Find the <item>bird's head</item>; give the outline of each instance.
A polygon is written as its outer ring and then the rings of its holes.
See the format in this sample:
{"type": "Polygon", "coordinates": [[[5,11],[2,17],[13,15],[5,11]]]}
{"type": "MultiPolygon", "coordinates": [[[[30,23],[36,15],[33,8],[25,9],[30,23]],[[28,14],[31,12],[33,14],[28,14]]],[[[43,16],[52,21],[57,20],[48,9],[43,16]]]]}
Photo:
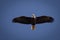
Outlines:
{"type": "Polygon", "coordinates": [[[32,18],[36,18],[35,14],[32,14],[32,18]]]}

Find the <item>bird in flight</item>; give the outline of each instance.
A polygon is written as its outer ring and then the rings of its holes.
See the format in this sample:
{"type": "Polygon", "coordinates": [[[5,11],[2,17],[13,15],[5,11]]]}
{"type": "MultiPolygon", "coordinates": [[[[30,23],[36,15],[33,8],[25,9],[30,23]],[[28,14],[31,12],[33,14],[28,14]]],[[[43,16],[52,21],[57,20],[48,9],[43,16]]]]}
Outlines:
{"type": "Polygon", "coordinates": [[[51,17],[49,16],[40,16],[36,17],[35,14],[32,14],[32,17],[23,16],[17,17],[12,20],[12,22],[16,23],[27,24],[31,24],[32,25],[31,28],[33,31],[35,29],[35,25],[38,24],[47,23],[51,23],[55,20],[51,17]]]}

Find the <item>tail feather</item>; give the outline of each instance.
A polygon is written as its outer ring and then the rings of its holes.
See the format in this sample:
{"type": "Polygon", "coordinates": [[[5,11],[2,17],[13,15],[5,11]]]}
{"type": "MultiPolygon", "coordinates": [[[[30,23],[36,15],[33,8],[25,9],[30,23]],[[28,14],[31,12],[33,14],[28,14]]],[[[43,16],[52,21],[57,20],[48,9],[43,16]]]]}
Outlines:
{"type": "Polygon", "coordinates": [[[35,25],[32,25],[31,28],[33,31],[35,29],[35,25]]]}

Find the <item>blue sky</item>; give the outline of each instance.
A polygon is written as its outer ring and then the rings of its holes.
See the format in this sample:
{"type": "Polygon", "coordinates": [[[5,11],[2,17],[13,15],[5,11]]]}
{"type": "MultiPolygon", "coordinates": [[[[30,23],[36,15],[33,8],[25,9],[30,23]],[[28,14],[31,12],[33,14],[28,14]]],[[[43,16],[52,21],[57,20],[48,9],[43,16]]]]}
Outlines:
{"type": "Polygon", "coordinates": [[[59,26],[60,20],[60,1],[58,0],[0,0],[0,40],[60,40],[60,24],[59,26]],[[50,23],[38,24],[37,23],[36,28],[33,32],[31,29],[31,25],[28,25],[16,23],[12,23],[12,19],[16,17],[23,16],[27,16],[31,17],[33,12],[34,13],[35,13],[36,16],[40,16],[44,15],[53,17],[54,18],[54,22],[52,23],[50,23]]]}

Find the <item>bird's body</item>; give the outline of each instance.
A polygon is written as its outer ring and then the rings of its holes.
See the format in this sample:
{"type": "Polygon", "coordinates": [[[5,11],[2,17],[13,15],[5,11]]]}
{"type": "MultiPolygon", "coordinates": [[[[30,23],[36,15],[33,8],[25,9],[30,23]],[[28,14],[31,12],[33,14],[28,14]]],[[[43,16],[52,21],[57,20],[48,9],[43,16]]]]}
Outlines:
{"type": "Polygon", "coordinates": [[[24,16],[17,17],[13,19],[13,22],[18,23],[27,24],[31,24],[32,25],[31,28],[33,31],[35,28],[35,24],[48,23],[53,22],[54,19],[52,17],[48,16],[42,16],[36,17],[35,14],[32,14],[32,17],[28,17],[24,16]]]}

